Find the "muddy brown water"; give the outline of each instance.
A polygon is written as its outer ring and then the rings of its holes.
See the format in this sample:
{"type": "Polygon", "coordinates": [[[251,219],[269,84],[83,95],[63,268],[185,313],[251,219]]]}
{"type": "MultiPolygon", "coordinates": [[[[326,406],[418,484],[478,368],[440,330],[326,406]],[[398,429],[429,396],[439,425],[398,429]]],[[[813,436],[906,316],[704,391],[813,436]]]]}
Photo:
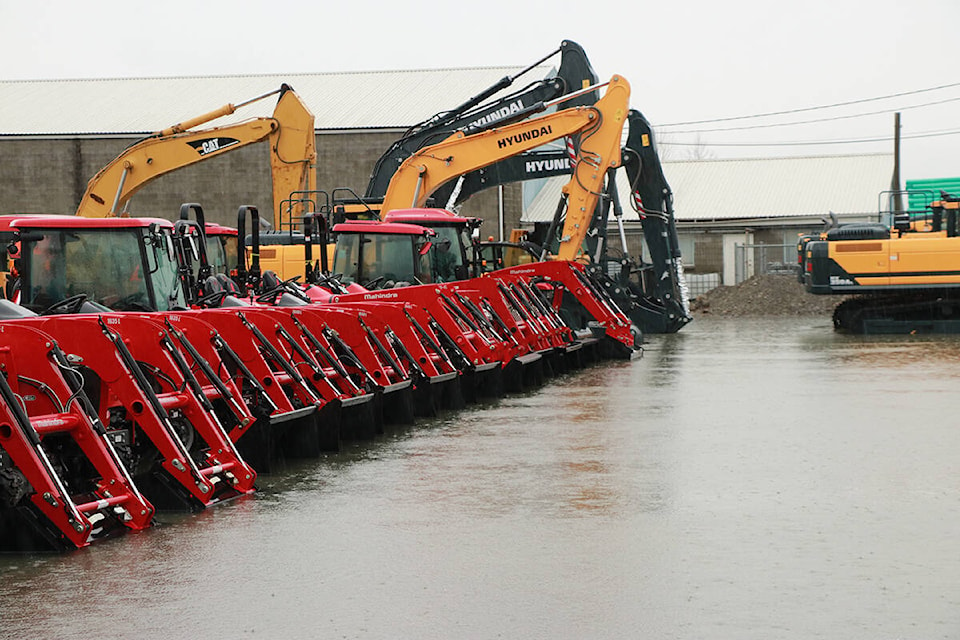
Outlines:
{"type": "Polygon", "coordinates": [[[608,364],[553,379],[539,389],[430,420],[344,452],[261,479],[259,495],[191,516],[162,516],[162,526],[63,556],[0,557],[0,638],[750,638],[960,638],[960,433],[954,413],[960,382],[960,337],[847,337],[834,334],[827,319],[723,319],[703,317],[673,336],[650,336],[643,360],[608,364]]]}

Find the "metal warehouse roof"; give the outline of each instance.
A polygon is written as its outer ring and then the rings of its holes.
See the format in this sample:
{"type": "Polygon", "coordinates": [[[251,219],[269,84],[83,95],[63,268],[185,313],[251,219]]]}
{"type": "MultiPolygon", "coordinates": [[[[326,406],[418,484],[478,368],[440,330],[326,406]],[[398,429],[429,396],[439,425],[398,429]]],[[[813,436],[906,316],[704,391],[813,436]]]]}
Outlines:
{"type": "MultiPolygon", "coordinates": [[[[829,156],[663,162],[663,171],[674,195],[674,208],[677,221],[703,221],[798,216],[822,216],[831,211],[838,214],[875,214],[878,210],[880,193],[890,189],[894,160],[893,154],[829,156]]],[[[550,178],[523,214],[522,222],[529,223],[552,220],[565,178],[550,178]]],[[[625,210],[630,202],[628,185],[620,170],[618,176],[618,191],[625,210]]],[[[625,214],[625,221],[637,220],[635,216],[625,214]]]]}
{"type": "MultiPolygon", "coordinates": [[[[0,135],[62,135],[150,133],[216,109],[228,103],[237,104],[279,88],[284,83],[290,84],[314,114],[316,129],[404,128],[426,119],[441,109],[458,105],[492,85],[505,76],[516,74],[524,68],[519,66],[398,71],[234,76],[28,81],[0,81],[0,135]]],[[[268,98],[204,126],[214,126],[271,115],[277,98],[268,98]]],[[[556,73],[551,66],[541,65],[519,80],[517,86],[556,73]]]]}

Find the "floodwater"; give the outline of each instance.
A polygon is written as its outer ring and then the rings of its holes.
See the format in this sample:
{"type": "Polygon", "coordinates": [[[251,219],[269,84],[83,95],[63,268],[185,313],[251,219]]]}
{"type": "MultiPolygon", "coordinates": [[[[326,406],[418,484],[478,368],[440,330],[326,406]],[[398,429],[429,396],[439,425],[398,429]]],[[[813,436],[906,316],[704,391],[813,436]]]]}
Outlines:
{"type": "Polygon", "coordinates": [[[953,414],[960,382],[960,336],[847,337],[834,334],[827,319],[720,319],[707,316],[671,336],[650,336],[644,359],[602,365],[550,380],[541,388],[431,420],[275,476],[262,477],[260,495],[191,516],[163,516],[163,526],[63,556],[0,557],[0,638],[465,638],[900,639],[960,638],[960,429],[953,414]]]}

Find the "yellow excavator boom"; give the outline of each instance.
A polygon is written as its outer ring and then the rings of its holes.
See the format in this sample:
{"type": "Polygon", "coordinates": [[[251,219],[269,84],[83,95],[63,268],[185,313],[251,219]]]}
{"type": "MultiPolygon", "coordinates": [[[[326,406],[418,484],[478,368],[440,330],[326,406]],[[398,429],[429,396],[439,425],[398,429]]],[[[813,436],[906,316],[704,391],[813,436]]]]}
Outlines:
{"type": "Polygon", "coordinates": [[[381,209],[381,217],[392,209],[423,207],[429,196],[443,184],[459,176],[540,146],[548,142],[574,134],[580,134],[581,142],[571,180],[563,187],[567,198],[567,211],[557,259],[573,260],[579,255],[604,183],[607,171],[620,165],[620,151],[623,127],[628,116],[630,85],[622,76],[614,76],[606,85],[605,95],[592,106],[570,108],[470,135],[458,131],[439,143],[423,148],[403,162],[388,186],[381,209]]]}
{"type": "Polygon", "coordinates": [[[279,128],[271,134],[269,138],[275,221],[276,229],[296,227],[304,213],[313,212],[304,210],[304,204],[316,190],[316,161],[314,116],[293,90],[282,93],[272,117],[279,124],[279,128]]]}
{"type": "Polygon", "coordinates": [[[280,89],[235,106],[231,104],[160,131],[127,148],[90,180],[76,212],[77,216],[98,218],[124,216],[129,202],[133,195],[156,178],[176,170],[242,147],[265,140],[269,141],[273,182],[274,212],[278,221],[302,216],[302,203],[296,202],[288,207],[281,207],[294,191],[315,191],[316,159],[314,132],[314,116],[287,84],[280,89]],[[234,124],[200,130],[191,130],[195,127],[235,112],[236,108],[278,93],[280,97],[271,118],[255,118],[234,124]],[[281,217],[281,209],[285,209],[286,218],[281,217]]]}

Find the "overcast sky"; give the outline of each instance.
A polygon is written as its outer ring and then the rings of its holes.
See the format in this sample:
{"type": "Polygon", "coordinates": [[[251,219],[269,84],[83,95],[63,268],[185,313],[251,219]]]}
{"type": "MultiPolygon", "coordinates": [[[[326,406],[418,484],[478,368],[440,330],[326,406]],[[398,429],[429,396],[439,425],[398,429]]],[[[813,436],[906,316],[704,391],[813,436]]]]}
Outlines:
{"type": "Polygon", "coordinates": [[[893,152],[894,112],[901,111],[903,179],[960,176],[960,70],[956,53],[960,0],[809,0],[791,3],[766,0],[602,1],[541,3],[495,0],[475,2],[334,2],[223,0],[166,0],[159,2],[0,0],[0,53],[3,63],[2,80],[270,74],[530,64],[555,49],[564,38],[582,44],[599,76],[624,75],[632,85],[631,105],[645,114],[660,134],[661,155],[668,159],[746,157],[893,152]],[[687,125],[681,123],[797,110],[862,100],[846,107],[806,110],[788,115],[687,125]],[[810,145],[797,143],[876,139],[880,142],[810,145]],[[757,126],[811,120],[821,122],[762,128],[757,126]],[[695,129],[714,129],[696,134],[683,132],[695,129]]]}

